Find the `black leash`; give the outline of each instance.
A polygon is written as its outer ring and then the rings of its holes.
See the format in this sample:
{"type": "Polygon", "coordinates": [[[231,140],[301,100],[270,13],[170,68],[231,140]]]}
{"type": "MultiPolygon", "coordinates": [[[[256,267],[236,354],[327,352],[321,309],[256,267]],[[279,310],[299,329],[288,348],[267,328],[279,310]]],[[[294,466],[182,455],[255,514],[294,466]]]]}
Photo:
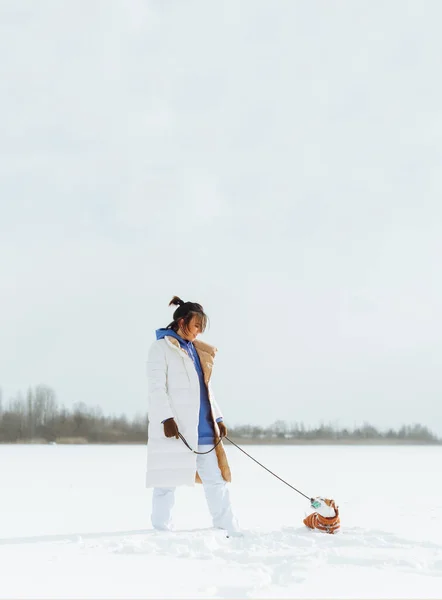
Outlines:
{"type": "Polygon", "coordinates": [[[205,452],[200,452],[193,450],[182,434],[178,432],[178,435],[189,450],[195,454],[200,455],[208,454],[214,450],[221,442],[223,438],[220,438],[213,448],[205,452]]]}
{"type": "Polygon", "coordinates": [[[224,439],[228,440],[229,442],[264,469],[282,482],[295,491],[313,503],[314,499],[306,495],[273,472],[245,451],[238,445],[226,436],[224,438],[220,438],[213,448],[205,452],[198,452],[192,449],[181,433],[177,433],[183,442],[187,447],[190,450],[195,454],[207,454],[213,451],[221,442],[224,439]]]}

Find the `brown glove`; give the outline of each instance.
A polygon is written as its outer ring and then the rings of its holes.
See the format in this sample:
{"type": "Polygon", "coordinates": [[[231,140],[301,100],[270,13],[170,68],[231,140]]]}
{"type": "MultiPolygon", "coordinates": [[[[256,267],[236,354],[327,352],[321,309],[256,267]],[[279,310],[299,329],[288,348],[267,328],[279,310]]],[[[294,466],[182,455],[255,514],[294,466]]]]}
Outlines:
{"type": "Polygon", "coordinates": [[[171,438],[174,437],[179,440],[179,436],[178,434],[179,432],[178,427],[173,417],[168,419],[163,422],[164,432],[164,433],[167,438],[171,438]]]}
{"type": "Polygon", "coordinates": [[[221,438],[226,437],[228,432],[227,429],[226,425],[221,421],[217,423],[219,424],[218,425],[220,436],[221,438]]]}

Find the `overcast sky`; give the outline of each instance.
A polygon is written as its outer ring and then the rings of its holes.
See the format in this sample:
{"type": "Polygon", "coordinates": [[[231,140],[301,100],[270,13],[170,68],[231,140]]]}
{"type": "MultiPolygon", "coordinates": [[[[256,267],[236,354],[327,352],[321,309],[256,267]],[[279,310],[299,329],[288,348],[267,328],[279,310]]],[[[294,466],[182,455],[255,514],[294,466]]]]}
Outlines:
{"type": "Polygon", "coordinates": [[[442,275],[442,35],[442,2],[421,0],[0,0],[0,382],[5,400],[29,386],[44,382],[54,388],[61,403],[68,407],[79,401],[129,416],[147,409],[146,357],[155,329],[171,322],[170,298],[175,294],[203,304],[212,322],[203,339],[219,347],[213,385],[228,424],[269,424],[278,419],[349,426],[367,421],[381,428],[419,422],[442,435],[442,275]]]}

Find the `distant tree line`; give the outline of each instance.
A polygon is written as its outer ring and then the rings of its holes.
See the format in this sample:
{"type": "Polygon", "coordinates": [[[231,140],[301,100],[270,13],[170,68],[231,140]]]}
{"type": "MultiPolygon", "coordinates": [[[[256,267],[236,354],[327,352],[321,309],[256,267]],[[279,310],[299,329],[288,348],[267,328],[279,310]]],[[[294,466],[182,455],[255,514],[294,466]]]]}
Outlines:
{"type": "Polygon", "coordinates": [[[37,442],[82,443],[115,443],[119,442],[134,443],[147,441],[147,416],[137,416],[129,420],[125,415],[115,416],[105,416],[100,407],[91,408],[80,402],[74,405],[71,410],[64,408],[58,404],[54,390],[46,385],[39,385],[33,388],[29,388],[26,394],[19,393],[9,401],[7,407],[3,406],[1,391],[0,392],[0,443],[7,443],[33,441],[37,442]]]}
{"type": "MultiPolygon", "coordinates": [[[[147,415],[137,415],[130,419],[123,415],[104,415],[100,407],[91,408],[82,403],[77,403],[69,410],[58,404],[54,390],[46,385],[39,385],[24,392],[20,392],[5,405],[0,388],[0,443],[51,443],[147,443],[147,415]]],[[[292,424],[279,420],[267,427],[244,425],[229,428],[229,437],[243,442],[276,443],[360,443],[366,441],[382,443],[442,443],[440,439],[426,427],[419,424],[404,426],[397,430],[380,431],[368,423],[352,428],[339,428],[330,424],[307,428],[303,423],[294,422],[292,424]]]]}
{"type": "Polygon", "coordinates": [[[353,428],[340,428],[330,424],[322,424],[316,427],[306,428],[303,423],[294,422],[290,425],[284,421],[279,420],[268,427],[262,427],[249,425],[237,426],[234,431],[237,437],[257,439],[264,439],[302,441],[306,442],[324,440],[345,442],[369,440],[386,441],[409,441],[427,443],[442,443],[442,439],[439,438],[425,426],[419,424],[403,425],[397,430],[391,428],[385,431],[381,431],[367,422],[353,428]]]}

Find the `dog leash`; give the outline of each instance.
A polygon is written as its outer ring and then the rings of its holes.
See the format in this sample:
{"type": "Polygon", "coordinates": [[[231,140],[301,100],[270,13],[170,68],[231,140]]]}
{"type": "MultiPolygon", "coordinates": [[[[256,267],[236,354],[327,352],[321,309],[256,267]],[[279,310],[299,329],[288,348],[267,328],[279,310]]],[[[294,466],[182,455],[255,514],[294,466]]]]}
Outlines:
{"type": "Polygon", "coordinates": [[[315,508],[319,508],[320,504],[312,498],[306,495],[302,492],[283,479],[275,473],[266,467],[261,463],[244,450],[241,447],[226,436],[223,438],[220,438],[213,448],[205,452],[198,452],[191,448],[187,441],[181,433],[178,433],[178,435],[189,450],[191,450],[195,454],[207,454],[213,451],[221,442],[225,438],[228,441],[261,467],[292,489],[307,499],[311,502],[311,506],[315,508]]]}
{"type": "Polygon", "coordinates": [[[195,454],[199,455],[203,455],[208,454],[214,450],[221,443],[222,439],[221,437],[216,444],[215,443],[214,447],[207,451],[203,452],[199,452],[191,448],[191,447],[186,440],[182,434],[178,432],[178,435],[189,450],[195,454]]]}

